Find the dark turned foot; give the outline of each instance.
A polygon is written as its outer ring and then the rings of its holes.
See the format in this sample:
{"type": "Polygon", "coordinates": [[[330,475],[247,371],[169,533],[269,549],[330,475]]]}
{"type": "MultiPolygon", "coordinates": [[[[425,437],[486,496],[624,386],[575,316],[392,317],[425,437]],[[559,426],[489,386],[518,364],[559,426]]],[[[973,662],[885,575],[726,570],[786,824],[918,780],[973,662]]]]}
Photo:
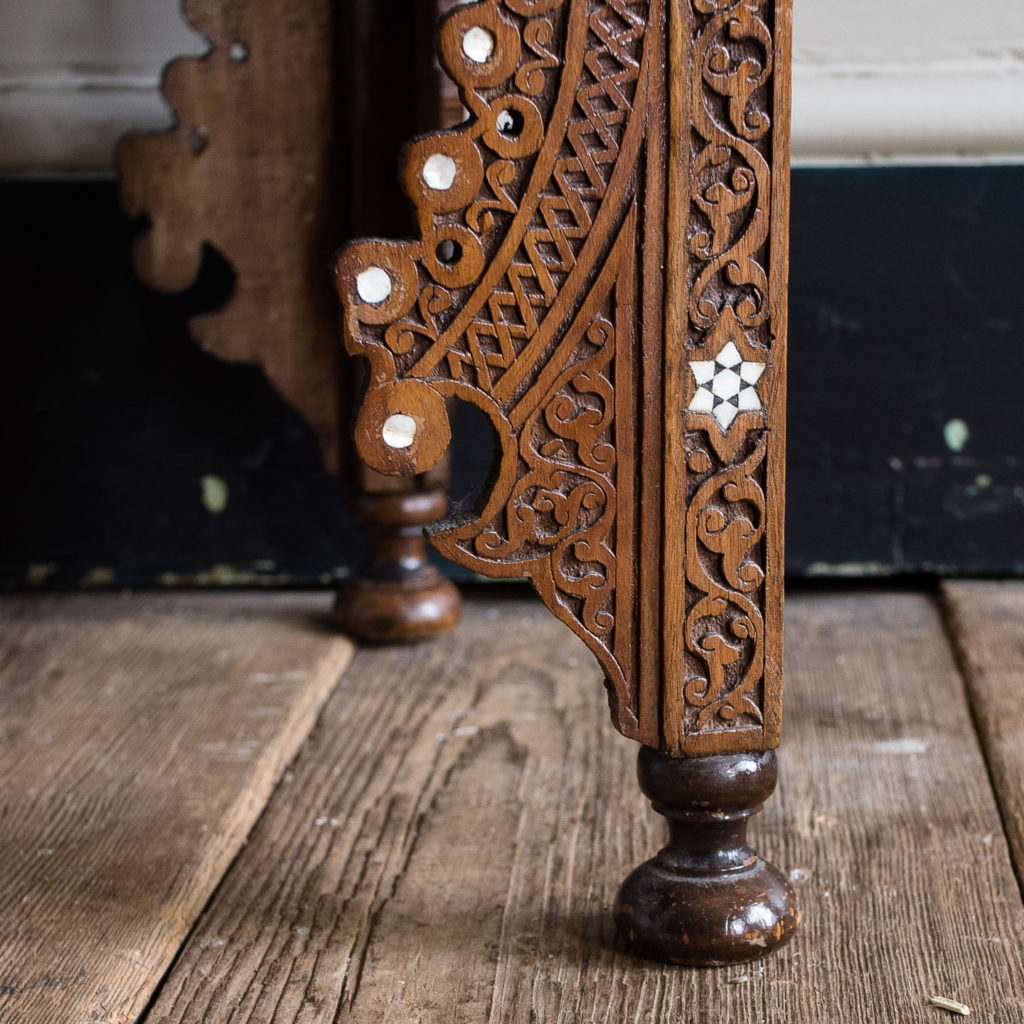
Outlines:
{"type": "Polygon", "coordinates": [[[441,487],[432,489],[359,494],[355,502],[355,512],[366,528],[368,536],[368,558],[358,575],[339,588],[333,615],[334,620],[341,629],[362,640],[374,642],[409,642],[431,638],[452,629],[461,615],[461,598],[456,587],[427,561],[427,544],[422,528],[447,513],[447,499],[441,487]]]}
{"type": "Polygon", "coordinates": [[[674,758],[647,747],[641,747],[637,764],[640,787],[658,813],[669,819],[669,843],[654,857],[629,874],[617,896],[614,913],[618,931],[631,953],[663,961],[696,966],[713,966],[752,960],[765,956],[790,938],[799,921],[795,892],[784,875],[745,844],[748,820],[772,793],[776,783],[776,752],[674,758]]]}

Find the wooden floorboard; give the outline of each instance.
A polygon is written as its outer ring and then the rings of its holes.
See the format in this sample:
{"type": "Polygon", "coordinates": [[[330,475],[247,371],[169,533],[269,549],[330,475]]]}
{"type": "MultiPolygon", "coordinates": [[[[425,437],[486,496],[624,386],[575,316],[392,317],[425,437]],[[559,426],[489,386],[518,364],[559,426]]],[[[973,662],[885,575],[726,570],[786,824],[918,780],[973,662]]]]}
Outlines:
{"type": "Polygon", "coordinates": [[[1024,887],[1024,581],[990,582],[957,581],[946,583],[943,587],[951,633],[959,654],[979,732],[985,749],[993,784],[996,790],[1020,880],[1024,887]]]}
{"type": "Polygon", "coordinates": [[[111,595],[5,598],[0,603],[0,1015],[4,1024],[131,1022],[138,1018],[265,804],[277,780],[309,731],[354,648],[322,627],[326,597],[276,595],[119,596],[111,595]]]}
{"type": "Polygon", "coordinates": [[[360,651],[159,993],[147,1023],[387,1021],[391,1024],[580,1024],[752,1024],[939,1021],[946,1012],[927,1006],[932,994],[960,1000],[982,1021],[1024,1021],[1024,912],[964,692],[936,604],[921,595],[874,594],[800,595],[788,602],[788,716],[781,788],[754,829],[761,849],[790,872],[801,893],[805,923],[793,944],[762,965],[698,972],[643,963],[614,951],[608,911],[618,882],[661,839],[660,827],[640,799],[634,780],[635,747],[611,731],[596,665],[580,644],[533,600],[487,596],[470,601],[464,623],[452,637],[412,649],[360,651]]]}

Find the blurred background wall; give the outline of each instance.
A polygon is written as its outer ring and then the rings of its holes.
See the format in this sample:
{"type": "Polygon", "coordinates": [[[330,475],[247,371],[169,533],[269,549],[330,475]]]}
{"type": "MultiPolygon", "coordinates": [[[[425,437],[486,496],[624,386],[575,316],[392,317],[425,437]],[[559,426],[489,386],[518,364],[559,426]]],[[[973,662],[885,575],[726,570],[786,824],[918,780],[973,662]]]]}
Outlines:
{"type": "MultiPolygon", "coordinates": [[[[977,0],[968,6],[954,0],[797,0],[795,13],[793,153],[795,163],[917,162],[962,159],[1024,160],[1024,5],[1006,0],[977,0]]],[[[112,144],[123,130],[167,125],[170,116],[157,91],[161,66],[174,55],[203,53],[204,41],[184,24],[175,0],[0,0],[0,166],[5,171],[65,172],[110,171],[112,144]]]]}
{"type": "MultiPolygon", "coordinates": [[[[1024,314],[1024,3],[1001,0],[795,0],[795,20],[787,568],[796,577],[1024,574],[1024,314]]],[[[160,68],[173,56],[204,53],[207,43],[184,23],[176,0],[0,0],[0,278],[5,304],[0,409],[8,500],[0,504],[0,587],[222,584],[331,584],[359,555],[342,484],[324,472],[314,438],[257,367],[222,362],[191,343],[186,318],[228,300],[232,267],[208,251],[200,288],[172,298],[143,289],[132,273],[129,252],[136,226],[119,211],[112,156],[114,142],[125,130],[169,126],[172,115],[159,93],[160,68]]],[[[486,430],[457,431],[452,499],[470,502],[490,455],[486,430]]],[[[375,157],[373,177],[393,182],[399,147],[391,141],[375,157]]],[[[337,0],[342,10],[363,0],[337,0]]]]}

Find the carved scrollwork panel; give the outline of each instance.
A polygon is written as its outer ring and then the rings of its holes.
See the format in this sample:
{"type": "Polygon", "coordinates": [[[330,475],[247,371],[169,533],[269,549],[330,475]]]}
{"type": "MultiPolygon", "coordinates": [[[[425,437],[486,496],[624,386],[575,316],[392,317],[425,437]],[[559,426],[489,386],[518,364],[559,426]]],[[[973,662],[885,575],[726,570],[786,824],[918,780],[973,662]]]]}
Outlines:
{"type": "Polygon", "coordinates": [[[440,395],[477,403],[494,424],[502,454],[494,488],[477,515],[435,533],[434,544],[456,561],[490,575],[530,577],[553,610],[590,644],[605,668],[618,725],[637,736],[637,700],[632,665],[623,664],[615,626],[634,612],[616,607],[617,582],[634,568],[617,560],[618,451],[633,411],[616,407],[615,362],[625,333],[632,352],[637,248],[637,187],[647,104],[645,55],[651,5],[620,0],[589,4],[559,0],[489,0],[456,8],[442,24],[439,49],[471,118],[457,129],[415,141],[406,153],[404,181],[418,210],[422,239],[412,243],[361,242],[343,253],[338,268],[349,349],[370,359],[371,383],[357,431],[363,457],[385,471],[423,469],[447,444],[448,427],[440,395]],[[425,414],[413,442],[403,449],[379,444],[388,423],[412,409],[425,414]],[[374,293],[374,276],[385,283],[374,293]]]}
{"type": "Polygon", "coordinates": [[[685,601],[684,635],[687,654],[680,727],[683,748],[692,752],[777,743],[778,671],[771,665],[770,692],[765,691],[768,640],[781,647],[781,565],[769,564],[769,552],[781,562],[782,495],[768,495],[769,465],[782,453],[782,398],[774,379],[785,363],[775,355],[784,345],[784,316],[776,316],[781,261],[772,288],[772,175],[780,173],[773,118],[777,90],[773,78],[775,46],[771,25],[775,6],[768,0],[692,0],[693,77],[691,85],[690,204],[688,239],[685,423],[686,482],[685,601]],[[766,729],[765,706],[772,712],[766,729]]]}
{"type": "Polygon", "coordinates": [[[337,270],[348,349],[369,361],[369,384],[356,429],[362,458],[384,472],[422,472],[441,456],[450,438],[445,399],[472,401],[489,417],[497,438],[496,472],[478,510],[441,526],[432,540],[448,557],[485,575],[530,578],[549,607],[587,643],[606,671],[615,725],[627,735],[663,749],[762,747],[777,741],[766,673],[772,666],[770,573],[777,544],[772,475],[781,441],[781,333],[772,300],[778,289],[773,257],[773,52],[771,0],[485,0],[456,7],[441,25],[440,53],[469,117],[462,125],[412,142],[405,156],[404,182],[419,214],[420,238],[412,242],[358,241],[341,253],[337,270]]]}

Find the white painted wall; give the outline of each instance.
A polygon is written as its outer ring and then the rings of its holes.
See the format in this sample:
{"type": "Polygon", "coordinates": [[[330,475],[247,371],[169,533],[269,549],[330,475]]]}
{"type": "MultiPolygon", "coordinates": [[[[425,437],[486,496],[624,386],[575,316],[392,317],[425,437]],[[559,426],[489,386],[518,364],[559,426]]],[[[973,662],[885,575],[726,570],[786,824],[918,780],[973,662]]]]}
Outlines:
{"type": "Polygon", "coordinates": [[[809,0],[795,0],[793,155],[804,162],[925,161],[959,159],[1024,160],[1024,0],[809,0]]]}
{"type": "MultiPolygon", "coordinates": [[[[874,0],[795,0],[793,150],[798,163],[833,162],[969,160],[1024,160],[1024,0],[874,0]]],[[[175,54],[203,52],[205,42],[182,22],[178,0],[0,0],[0,172],[110,170],[112,145],[120,133],[132,127],[160,127],[171,120],[158,92],[159,71],[175,54]]]]}
{"type": "Polygon", "coordinates": [[[133,127],[145,128],[169,125],[172,115],[159,93],[159,75],[164,64],[178,54],[200,54],[207,49],[204,39],[188,27],[181,16],[179,0],[0,0],[0,170],[86,171],[111,169],[113,144],[121,133],[133,127]]]}

